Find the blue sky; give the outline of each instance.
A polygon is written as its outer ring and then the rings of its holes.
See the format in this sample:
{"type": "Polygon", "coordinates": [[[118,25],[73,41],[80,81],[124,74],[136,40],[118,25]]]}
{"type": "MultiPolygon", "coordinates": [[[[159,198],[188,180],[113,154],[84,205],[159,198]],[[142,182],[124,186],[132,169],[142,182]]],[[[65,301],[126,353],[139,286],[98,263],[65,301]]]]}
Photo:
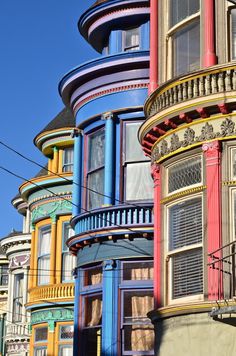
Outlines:
{"type": "MultiPolygon", "coordinates": [[[[0,2],[0,78],[1,82],[0,91],[0,102],[1,108],[0,113],[0,140],[43,165],[47,161],[33,143],[33,139],[57,114],[64,107],[57,89],[59,81],[67,71],[88,60],[99,56],[85,41],[78,32],[77,23],[79,17],[95,0],[9,0],[0,2]]],[[[18,187],[23,181],[8,174],[0,169],[0,236],[4,237],[14,228],[18,230],[22,229],[22,219],[11,204],[11,200],[18,192],[18,187]]],[[[0,145],[0,165],[16,173],[29,179],[37,173],[40,168],[26,161],[15,155],[0,145]]]]}

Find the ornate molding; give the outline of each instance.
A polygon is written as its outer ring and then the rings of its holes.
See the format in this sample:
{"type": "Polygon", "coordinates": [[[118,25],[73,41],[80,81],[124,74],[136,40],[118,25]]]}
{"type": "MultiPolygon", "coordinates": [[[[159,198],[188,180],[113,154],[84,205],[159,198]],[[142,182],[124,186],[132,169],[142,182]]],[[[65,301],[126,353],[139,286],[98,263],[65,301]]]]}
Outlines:
{"type": "Polygon", "coordinates": [[[49,205],[44,204],[44,206],[38,206],[32,211],[32,215],[31,219],[32,223],[37,220],[48,216],[55,220],[57,214],[58,216],[59,212],[66,211],[67,211],[71,212],[72,208],[71,200],[64,200],[61,199],[49,205]]]}
{"type": "MultiPolygon", "coordinates": [[[[202,126],[200,129],[200,135],[197,135],[195,130],[190,126],[186,128],[183,134],[183,139],[181,140],[178,133],[181,130],[178,130],[171,135],[169,141],[165,138],[158,141],[159,145],[155,144],[151,155],[152,163],[157,162],[166,156],[175,152],[182,148],[188,148],[194,145],[201,144],[205,141],[213,140],[222,139],[230,137],[236,136],[235,122],[229,117],[223,120],[220,125],[220,131],[216,131],[213,125],[208,122],[204,121],[202,126]]],[[[206,146],[203,147],[203,150],[209,150],[218,149],[218,145],[217,148],[213,142],[210,146],[209,142],[206,146]]]]}
{"type": "Polygon", "coordinates": [[[204,184],[204,186],[202,186],[185,190],[169,196],[161,200],[161,204],[164,204],[171,201],[182,197],[185,196],[196,193],[200,192],[206,189],[207,188],[204,184]]]}
{"type": "Polygon", "coordinates": [[[160,165],[153,163],[151,166],[151,175],[154,181],[155,182],[160,179],[160,165]]]}
{"type": "Polygon", "coordinates": [[[56,321],[72,321],[74,317],[74,310],[68,307],[65,308],[52,309],[48,309],[45,311],[41,311],[33,312],[31,316],[31,326],[37,324],[44,323],[48,323],[51,332],[53,329],[56,321]]]}

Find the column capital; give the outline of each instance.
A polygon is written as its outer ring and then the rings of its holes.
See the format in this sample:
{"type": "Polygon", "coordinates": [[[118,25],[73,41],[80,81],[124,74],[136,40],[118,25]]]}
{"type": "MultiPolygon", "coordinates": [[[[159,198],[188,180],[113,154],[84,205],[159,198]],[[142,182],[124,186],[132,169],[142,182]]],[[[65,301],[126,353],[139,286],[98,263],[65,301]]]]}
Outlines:
{"type": "Polygon", "coordinates": [[[109,111],[111,112],[106,112],[101,115],[101,120],[109,120],[114,118],[113,112],[109,111]]]}
{"type": "Polygon", "coordinates": [[[151,165],[151,175],[155,183],[158,179],[159,181],[160,175],[160,165],[155,163],[151,165]]]}
{"type": "Polygon", "coordinates": [[[116,264],[115,260],[111,260],[113,259],[109,260],[105,260],[103,263],[103,270],[113,270],[115,268],[116,264]]]}
{"type": "Polygon", "coordinates": [[[82,137],[83,133],[83,130],[78,128],[74,128],[71,133],[71,137],[73,138],[77,137],[81,135],[82,137]]]}
{"type": "Polygon", "coordinates": [[[202,146],[202,150],[205,156],[206,156],[206,160],[217,158],[217,160],[220,156],[221,148],[221,142],[219,140],[215,140],[215,141],[204,143],[202,146]]]}

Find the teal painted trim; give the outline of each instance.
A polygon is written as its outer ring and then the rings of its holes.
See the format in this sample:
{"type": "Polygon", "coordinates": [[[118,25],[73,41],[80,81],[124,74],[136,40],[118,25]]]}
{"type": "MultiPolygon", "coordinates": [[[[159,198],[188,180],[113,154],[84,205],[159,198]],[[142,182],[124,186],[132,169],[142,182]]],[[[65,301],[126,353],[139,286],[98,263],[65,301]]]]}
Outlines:
{"type": "Polygon", "coordinates": [[[150,23],[149,21],[141,25],[141,41],[140,46],[141,50],[149,50],[150,44],[150,23]]]}
{"type": "MultiPolygon", "coordinates": [[[[33,189],[39,189],[37,190],[43,189],[44,186],[47,186],[58,183],[64,183],[65,181],[62,176],[62,178],[57,178],[44,180],[37,182],[37,187],[33,184],[31,184],[22,189],[21,193],[23,194],[24,193],[33,189]]],[[[67,176],[67,179],[72,181],[72,176],[67,176]]],[[[49,193],[45,191],[45,193],[49,194],[49,193]]],[[[65,187],[64,189],[66,189],[65,187]]]]}
{"type": "Polygon", "coordinates": [[[135,238],[131,241],[125,239],[121,240],[117,240],[116,242],[111,241],[107,241],[100,243],[96,243],[86,246],[78,251],[78,267],[92,263],[100,262],[109,259],[137,258],[146,257],[153,258],[153,241],[142,238],[135,238]]]}
{"type": "Polygon", "coordinates": [[[114,168],[115,161],[114,157],[115,149],[114,135],[115,131],[115,124],[112,115],[110,117],[105,119],[106,120],[105,127],[105,164],[104,185],[104,204],[107,205],[112,205],[114,201],[114,174],[115,166],[114,168]]]}
{"type": "Polygon", "coordinates": [[[75,136],[74,141],[74,163],[73,184],[73,190],[72,199],[73,203],[72,210],[72,215],[75,216],[81,213],[81,188],[82,168],[82,136],[80,132],[75,136]]]}
{"type": "Polygon", "coordinates": [[[32,312],[31,317],[31,325],[39,324],[41,323],[48,322],[49,326],[58,321],[73,321],[74,315],[74,313],[73,309],[69,308],[58,308],[56,309],[48,309],[44,311],[42,311],[32,312]]]}
{"type": "Polygon", "coordinates": [[[75,296],[74,315],[74,328],[73,347],[73,356],[78,356],[79,344],[79,303],[80,281],[77,274],[76,273],[75,280],[75,296]]]}
{"type": "Polygon", "coordinates": [[[53,202],[50,204],[46,204],[38,206],[34,209],[32,211],[31,223],[33,224],[36,221],[43,218],[49,217],[56,218],[57,215],[68,214],[72,213],[71,212],[72,208],[71,200],[59,200],[55,202],[53,202]]]}
{"type": "Polygon", "coordinates": [[[103,268],[103,302],[102,325],[102,356],[116,356],[118,353],[117,345],[118,347],[118,334],[117,330],[118,326],[117,318],[118,314],[118,270],[116,267],[116,261],[112,260],[104,261],[103,268]]]}

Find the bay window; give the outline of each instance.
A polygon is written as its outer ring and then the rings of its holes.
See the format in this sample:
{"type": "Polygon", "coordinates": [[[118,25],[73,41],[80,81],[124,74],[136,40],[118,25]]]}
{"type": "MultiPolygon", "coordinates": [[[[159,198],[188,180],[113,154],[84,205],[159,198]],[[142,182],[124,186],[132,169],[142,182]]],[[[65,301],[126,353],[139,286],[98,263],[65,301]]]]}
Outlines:
{"type": "Polygon", "coordinates": [[[73,280],[72,275],[73,269],[75,268],[76,262],[76,257],[71,255],[68,247],[66,244],[67,240],[73,235],[73,230],[70,226],[69,222],[64,222],[63,225],[63,230],[62,257],[62,282],[68,282],[73,280]]]}
{"type": "Polygon", "coordinates": [[[50,278],[50,254],[51,232],[51,227],[49,226],[45,226],[39,229],[38,240],[38,257],[37,261],[38,279],[38,285],[40,285],[49,284],[50,278]]]}
{"type": "Polygon", "coordinates": [[[88,136],[88,160],[87,183],[87,187],[89,188],[87,191],[87,205],[89,210],[94,209],[99,207],[103,204],[104,196],[103,198],[104,190],[104,177],[105,145],[105,132],[103,128],[93,133],[88,136]]]}
{"type": "Polygon", "coordinates": [[[139,144],[137,138],[137,133],[140,126],[142,122],[125,122],[123,132],[123,161],[124,183],[124,197],[126,201],[149,200],[153,198],[153,183],[150,172],[150,161],[145,157],[140,145],[139,144]]]}
{"type": "Polygon", "coordinates": [[[0,286],[3,286],[8,285],[8,265],[1,265],[0,268],[0,286]]]}
{"type": "Polygon", "coordinates": [[[199,0],[170,0],[169,5],[170,17],[169,30],[168,34],[171,40],[172,64],[172,75],[177,76],[190,71],[198,70],[200,66],[200,18],[199,16],[200,4],[199,0]]]}
{"type": "Polygon", "coordinates": [[[65,172],[73,172],[73,167],[74,153],[73,148],[65,148],[63,152],[63,160],[62,171],[65,172]]]}

